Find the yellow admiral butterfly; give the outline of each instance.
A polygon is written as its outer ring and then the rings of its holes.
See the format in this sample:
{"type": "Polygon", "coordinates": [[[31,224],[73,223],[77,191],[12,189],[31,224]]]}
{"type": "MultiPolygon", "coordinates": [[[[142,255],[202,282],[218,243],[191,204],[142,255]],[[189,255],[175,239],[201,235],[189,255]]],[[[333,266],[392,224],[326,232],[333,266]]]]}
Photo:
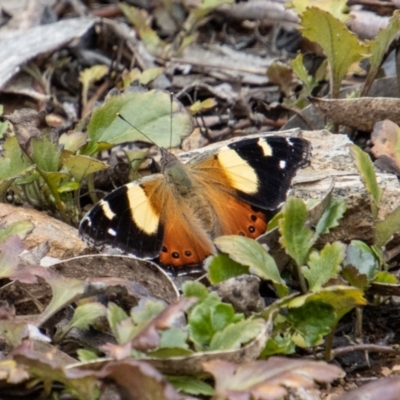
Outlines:
{"type": "Polygon", "coordinates": [[[81,222],[79,229],[80,234],[88,243],[97,247],[110,246],[142,258],[156,258],[164,266],[172,266],[175,270],[201,263],[209,255],[216,252],[212,240],[218,236],[236,234],[256,238],[266,231],[267,223],[285,200],[292,179],[299,168],[309,165],[311,147],[307,140],[296,137],[282,137],[262,134],[247,138],[240,138],[218,148],[202,149],[203,153],[185,163],[162,148],[161,173],[151,175],[118,188],[105,197],[88,212],[81,222]]]}

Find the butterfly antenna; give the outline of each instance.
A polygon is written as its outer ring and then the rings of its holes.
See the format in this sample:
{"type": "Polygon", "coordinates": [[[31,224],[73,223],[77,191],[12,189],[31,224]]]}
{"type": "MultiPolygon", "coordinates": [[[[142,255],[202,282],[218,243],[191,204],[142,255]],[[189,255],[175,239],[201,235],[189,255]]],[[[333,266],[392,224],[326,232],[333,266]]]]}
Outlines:
{"type": "Polygon", "coordinates": [[[171,151],[172,147],[172,135],[173,121],[172,117],[173,113],[173,94],[174,93],[170,92],[170,146],[169,150],[171,151]]]}
{"type": "Polygon", "coordinates": [[[116,115],[125,122],[140,133],[148,140],[158,148],[161,149],[151,138],[138,128],[136,127],[124,117],[119,113],[116,114],[116,115]]]}

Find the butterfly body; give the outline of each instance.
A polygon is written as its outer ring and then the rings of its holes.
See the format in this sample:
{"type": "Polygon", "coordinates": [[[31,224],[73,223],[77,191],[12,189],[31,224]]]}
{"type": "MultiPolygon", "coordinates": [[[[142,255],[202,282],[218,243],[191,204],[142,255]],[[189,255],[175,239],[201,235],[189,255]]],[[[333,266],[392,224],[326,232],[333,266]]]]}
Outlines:
{"type": "Polygon", "coordinates": [[[162,149],[161,172],[123,186],[115,190],[93,207],[83,219],[79,230],[84,239],[97,247],[106,245],[118,248],[142,258],[157,258],[162,265],[179,268],[198,264],[214,251],[213,238],[223,235],[236,234],[256,238],[265,232],[268,221],[284,200],[292,179],[298,168],[305,166],[308,162],[310,151],[310,144],[305,139],[267,136],[265,134],[250,138],[243,138],[220,147],[209,150],[185,163],[170,153],[162,149]]]}

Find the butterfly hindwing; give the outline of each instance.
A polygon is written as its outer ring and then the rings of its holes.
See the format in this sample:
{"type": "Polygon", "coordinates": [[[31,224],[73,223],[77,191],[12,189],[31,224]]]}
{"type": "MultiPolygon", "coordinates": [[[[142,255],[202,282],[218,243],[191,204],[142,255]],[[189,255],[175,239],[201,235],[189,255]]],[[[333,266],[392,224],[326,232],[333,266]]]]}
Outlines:
{"type": "Polygon", "coordinates": [[[161,174],[153,176],[157,179],[139,183],[135,182],[119,187],[97,203],[85,216],[81,222],[79,230],[81,236],[88,242],[96,247],[111,246],[144,258],[155,258],[161,250],[164,233],[164,227],[160,217],[160,208],[153,206],[159,200],[155,198],[155,193],[161,186],[164,178],[161,174]]]}

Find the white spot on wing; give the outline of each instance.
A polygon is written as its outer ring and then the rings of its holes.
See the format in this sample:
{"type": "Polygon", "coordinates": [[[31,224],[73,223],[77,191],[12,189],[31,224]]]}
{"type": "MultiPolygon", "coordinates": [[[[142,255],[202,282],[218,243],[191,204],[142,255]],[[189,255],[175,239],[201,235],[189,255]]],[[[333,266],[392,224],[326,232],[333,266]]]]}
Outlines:
{"type": "Polygon", "coordinates": [[[287,164],[286,165],[286,161],[282,160],[280,160],[279,165],[279,166],[281,169],[285,169],[287,164]]]}
{"type": "Polygon", "coordinates": [[[236,151],[228,148],[225,148],[228,150],[223,149],[218,155],[218,160],[224,169],[225,174],[227,175],[231,183],[234,188],[241,191],[245,193],[252,194],[257,192],[258,188],[258,179],[257,175],[252,167],[242,158],[239,155],[236,151]]]}
{"type": "Polygon", "coordinates": [[[289,146],[293,146],[293,143],[290,137],[288,137],[287,139],[286,137],[286,142],[287,142],[289,146]]]}
{"type": "Polygon", "coordinates": [[[159,222],[159,215],[154,210],[150,202],[148,197],[143,189],[140,185],[134,184],[128,184],[128,189],[126,193],[128,198],[129,206],[130,204],[131,215],[136,225],[142,230],[146,233],[150,235],[156,233],[158,228],[159,222]]]}
{"type": "Polygon", "coordinates": [[[109,235],[114,236],[114,238],[117,234],[117,233],[114,229],[110,228],[107,230],[107,231],[109,235]]]}
{"type": "Polygon", "coordinates": [[[103,201],[105,200],[100,200],[99,205],[101,208],[105,217],[110,220],[112,220],[116,215],[111,209],[108,203],[109,202],[103,201]]]}
{"type": "Polygon", "coordinates": [[[266,139],[262,138],[261,137],[258,141],[258,146],[262,148],[263,151],[263,155],[267,157],[268,156],[272,156],[273,151],[272,150],[271,146],[267,143],[266,139]]]}

